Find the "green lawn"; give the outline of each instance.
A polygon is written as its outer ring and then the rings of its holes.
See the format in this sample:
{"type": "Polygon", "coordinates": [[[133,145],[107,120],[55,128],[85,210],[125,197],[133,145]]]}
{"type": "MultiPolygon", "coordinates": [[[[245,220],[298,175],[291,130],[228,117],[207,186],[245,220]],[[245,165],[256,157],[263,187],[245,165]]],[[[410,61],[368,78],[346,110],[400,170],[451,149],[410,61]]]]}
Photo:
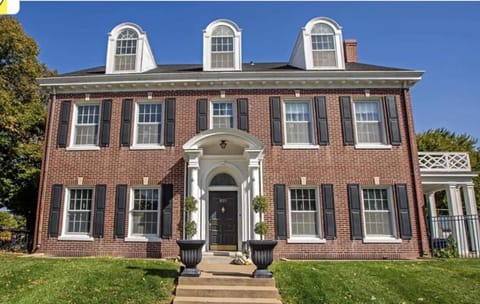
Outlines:
{"type": "Polygon", "coordinates": [[[480,260],[461,260],[457,259],[441,260],[407,261],[326,261],[304,262],[277,262],[272,265],[277,286],[280,290],[284,303],[444,303],[480,303],[480,260]]]}
{"type": "Polygon", "coordinates": [[[0,254],[0,303],[13,303],[17,304],[26,303],[146,303],[170,303],[174,288],[174,284],[178,271],[178,266],[172,262],[155,260],[100,258],[68,258],[63,259],[24,257],[19,257],[7,254],[0,254]]]}

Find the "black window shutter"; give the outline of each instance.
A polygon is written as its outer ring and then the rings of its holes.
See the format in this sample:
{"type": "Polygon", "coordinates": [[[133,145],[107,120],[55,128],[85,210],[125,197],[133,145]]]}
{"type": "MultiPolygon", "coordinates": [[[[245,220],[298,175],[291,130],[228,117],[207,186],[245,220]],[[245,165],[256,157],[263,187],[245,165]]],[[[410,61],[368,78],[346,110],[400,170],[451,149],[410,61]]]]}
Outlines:
{"type": "Polygon", "coordinates": [[[325,96],[316,96],[315,99],[316,114],[317,120],[318,144],[321,145],[328,145],[329,143],[328,124],[327,117],[326,100],[325,96]]]}
{"type": "Polygon", "coordinates": [[[248,106],[248,99],[246,98],[239,98],[241,99],[237,99],[237,107],[238,123],[237,125],[238,129],[248,132],[249,131],[249,127],[248,106]]]}
{"type": "Polygon", "coordinates": [[[62,198],[63,186],[60,184],[54,184],[52,187],[51,195],[50,216],[49,215],[48,233],[49,237],[58,237],[59,227],[59,221],[60,213],[62,198]]]}
{"type": "Polygon", "coordinates": [[[275,217],[276,239],[286,239],[287,235],[286,222],[286,188],[284,184],[275,184],[274,187],[275,217]]]}
{"type": "Polygon", "coordinates": [[[120,138],[120,142],[121,146],[130,146],[131,128],[131,122],[132,110],[133,100],[131,99],[124,99],[122,102],[122,110],[121,123],[120,138]]]}
{"type": "Polygon", "coordinates": [[[336,225],[335,212],[334,195],[333,184],[322,184],[321,187],[322,191],[323,209],[324,218],[325,234],[325,239],[336,239],[336,225]]]}
{"type": "Polygon", "coordinates": [[[401,136],[400,129],[399,120],[396,102],[395,96],[386,96],[385,101],[387,116],[388,127],[390,138],[390,143],[393,145],[401,145],[401,136]]]}
{"type": "Polygon", "coordinates": [[[348,196],[350,212],[351,236],[353,240],[361,240],[363,236],[362,229],[361,210],[360,193],[359,184],[348,184],[348,196]]]}
{"type": "Polygon", "coordinates": [[[207,106],[207,99],[197,99],[197,125],[196,132],[199,133],[205,130],[207,130],[207,113],[208,115],[207,106]]]}
{"type": "Polygon", "coordinates": [[[103,147],[108,147],[110,142],[111,117],[112,109],[112,100],[108,99],[102,101],[102,113],[101,117],[100,136],[100,146],[103,147]]]}
{"type": "Polygon", "coordinates": [[[127,185],[123,184],[116,185],[115,210],[115,225],[114,229],[115,237],[119,238],[123,238],[125,235],[125,219],[126,213],[127,191],[127,185]]]}
{"type": "Polygon", "coordinates": [[[343,139],[344,145],[352,145],[354,144],[354,140],[353,119],[351,105],[351,100],[349,96],[341,96],[340,99],[340,106],[342,121],[342,125],[343,139]]]}
{"type": "Polygon", "coordinates": [[[165,118],[166,116],[165,123],[165,141],[164,145],[167,146],[174,146],[175,144],[175,117],[176,103],[176,99],[174,98],[167,98],[165,101],[166,106],[165,113],[166,113],[165,118]]]}
{"type": "Polygon", "coordinates": [[[104,223],[105,209],[106,191],[106,187],[105,183],[100,185],[96,185],[95,190],[95,205],[93,229],[93,237],[97,237],[104,238],[104,223]]]}
{"type": "Polygon", "coordinates": [[[395,184],[395,188],[397,204],[397,211],[399,220],[400,234],[401,239],[411,239],[412,237],[411,219],[410,218],[408,198],[407,188],[407,184],[395,184]]]}
{"type": "Polygon", "coordinates": [[[57,146],[61,148],[65,148],[67,145],[68,129],[69,125],[70,115],[71,101],[62,101],[60,109],[60,113],[59,122],[57,133],[57,146]]]}
{"type": "Polygon", "coordinates": [[[280,97],[270,97],[270,107],[271,129],[271,141],[272,145],[282,145],[282,135],[281,112],[281,102],[280,97]]]}
{"type": "Polygon", "coordinates": [[[161,225],[162,228],[161,235],[162,238],[171,238],[172,234],[172,227],[173,193],[173,184],[162,184],[162,199],[161,203],[162,207],[162,212],[161,216],[162,220],[161,225]]]}

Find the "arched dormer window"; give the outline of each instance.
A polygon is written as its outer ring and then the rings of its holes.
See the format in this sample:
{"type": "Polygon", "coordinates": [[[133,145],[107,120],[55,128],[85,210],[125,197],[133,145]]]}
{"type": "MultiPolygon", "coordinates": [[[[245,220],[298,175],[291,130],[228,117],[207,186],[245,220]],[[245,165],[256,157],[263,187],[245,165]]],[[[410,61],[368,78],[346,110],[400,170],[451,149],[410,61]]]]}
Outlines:
{"type": "Polygon", "coordinates": [[[313,26],[311,33],[312,50],[312,54],[313,66],[315,67],[336,66],[336,58],[335,35],[333,29],[329,25],[322,23],[318,23],[313,26]]]}
{"type": "Polygon", "coordinates": [[[318,17],[309,21],[301,31],[298,37],[291,57],[289,63],[294,66],[308,70],[318,70],[325,69],[329,70],[336,69],[344,69],[345,67],[343,46],[342,29],[336,22],[328,18],[322,17],[318,17]]]}
{"type": "Polygon", "coordinates": [[[204,58],[203,65],[205,71],[237,71],[241,70],[241,31],[236,24],[228,20],[216,20],[209,24],[204,31],[204,58]]]}
{"type": "Polygon", "coordinates": [[[133,30],[128,28],[121,31],[117,38],[116,42],[115,61],[114,67],[115,71],[134,71],[135,69],[137,50],[137,46],[138,34],[133,30]]]}
{"type": "Polygon", "coordinates": [[[138,73],[147,71],[157,67],[155,60],[148,41],[146,33],[137,25],[132,23],[123,23],[116,26],[109,34],[108,46],[107,50],[106,71],[107,74],[123,73],[138,73]]]}

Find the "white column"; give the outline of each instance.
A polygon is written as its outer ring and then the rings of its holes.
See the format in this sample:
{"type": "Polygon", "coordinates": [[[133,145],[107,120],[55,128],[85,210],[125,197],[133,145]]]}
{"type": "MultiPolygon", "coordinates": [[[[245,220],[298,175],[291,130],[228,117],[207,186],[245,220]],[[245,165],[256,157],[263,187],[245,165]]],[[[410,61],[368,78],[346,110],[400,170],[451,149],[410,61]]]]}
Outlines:
{"type": "Polygon", "coordinates": [[[263,151],[259,150],[244,150],[249,160],[248,167],[249,176],[250,184],[250,202],[249,202],[251,218],[250,235],[250,239],[260,239],[260,236],[254,232],[254,228],[255,224],[259,222],[260,218],[259,214],[254,212],[252,205],[252,199],[256,196],[261,194],[260,189],[261,189],[260,184],[261,180],[260,175],[260,163],[263,157],[263,151]]]}
{"type": "Polygon", "coordinates": [[[455,240],[456,240],[459,256],[464,257],[468,255],[468,249],[466,231],[463,219],[463,211],[461,199],[459,192],[456,185],[450,183],[446,192],[447,196],[449,210],[449,214],[452,220],[451,222],[452,233],[455,240]]]}
{"type": "Polygon", "coordinates": [[[187,195],[192,196],[198,201],[197,210],[192,212],[192,220],[196,222],[197,226],[197,233],[191,239],[205,239],[205,226],[201,219],[201,212],[203,207],[200,200],[199,174],[200,165],[199,164],[199,159],[201,155],[201,150],[191,150],[186,152],[186,158],[188,162],[188,175],[189,179],[188,184],[189,190],[187,195]]]}
{"type": "Polygon", "coordinates": [[[438,238],[441,234],[440,228],[437,216],[437,208],[436,203],[435,192],[428,194],[428,201],[430,216],[430,223],[432,227],[431,228],[432,238],[438,238]]]}
{"type": "Polygon", "coordinates": [[[469,234],[469,238],[471,246],[472,253],[474,253],[478,258],[480,255],[480,229],[478,219],[477,205],[474,190],[474,185],[464,185],[462,188],[464,200],[465,200],[466,219],[468,227],[469,234]]]}

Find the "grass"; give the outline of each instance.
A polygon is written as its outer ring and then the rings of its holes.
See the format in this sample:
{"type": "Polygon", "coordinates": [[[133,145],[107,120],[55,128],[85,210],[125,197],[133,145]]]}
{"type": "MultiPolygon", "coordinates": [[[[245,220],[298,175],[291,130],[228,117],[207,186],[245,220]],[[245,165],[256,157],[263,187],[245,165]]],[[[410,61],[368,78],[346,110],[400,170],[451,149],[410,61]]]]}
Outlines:
{"type": "Polygon", "coordinates": [[[178,267],[175,263],[167,261],[131,259],[99,258],[67,258],[63,259],[23,257],[7,254],[0,254],[0,303],[79,303],[170,303],[173,296],[174,282],[178,274],[178,267]]]}
{"type": "Polygon", "coordinates": [[[480,260],[471,260],[449,259],[447,260],[403,261],[351,261],[277,262],[272,265],[277,286],[282,296],[283,303],[447,303],[480,303],[480,260]]]}

